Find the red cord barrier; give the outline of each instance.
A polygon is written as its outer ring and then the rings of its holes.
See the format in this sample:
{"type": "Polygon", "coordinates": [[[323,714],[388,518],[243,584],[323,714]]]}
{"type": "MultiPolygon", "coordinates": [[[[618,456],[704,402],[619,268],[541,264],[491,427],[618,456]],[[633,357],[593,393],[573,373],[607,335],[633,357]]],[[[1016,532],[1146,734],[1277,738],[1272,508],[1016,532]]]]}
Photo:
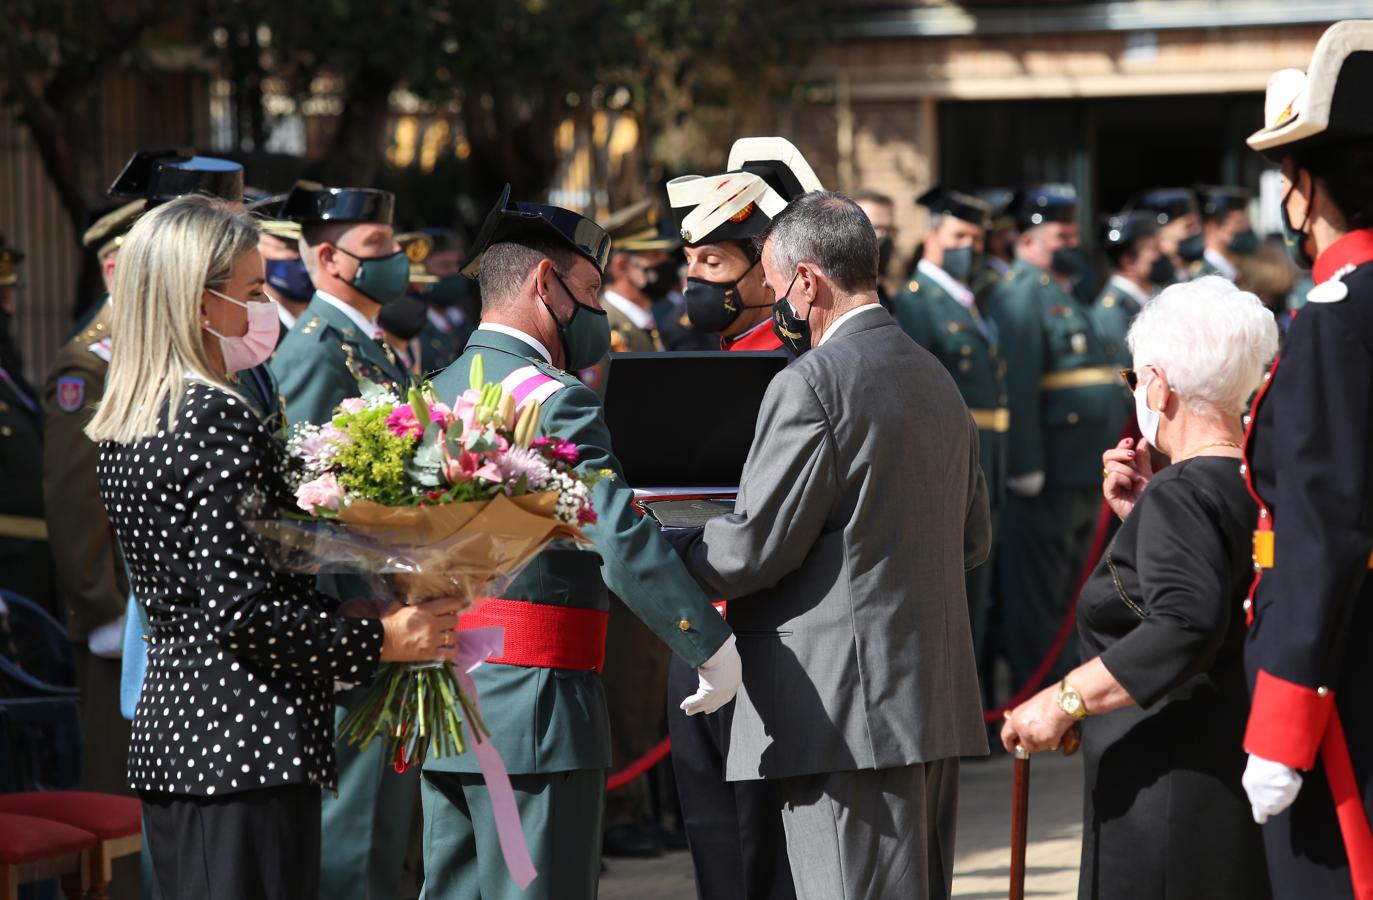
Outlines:
{"type": "Polygon", "coordinates": [[[607,783],[607,792],[615,790],[629,783],[655,766],[671,751],[671,738],[664,738],[643,756],[622,770],[609,776],[607,783]]]}

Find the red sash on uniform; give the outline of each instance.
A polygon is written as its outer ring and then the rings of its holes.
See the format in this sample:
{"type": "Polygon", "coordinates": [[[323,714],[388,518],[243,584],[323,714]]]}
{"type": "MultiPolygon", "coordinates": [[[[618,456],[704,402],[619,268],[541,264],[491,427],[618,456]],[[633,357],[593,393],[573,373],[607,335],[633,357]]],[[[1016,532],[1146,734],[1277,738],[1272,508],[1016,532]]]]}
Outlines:
{"type": "Polygon", "coordinates": [[[729,351],[769,351],[782,349],[782,343],[771,326],[770,320],[766,320],[753,329],[733,339],[721,337],[721,349],[729,351]]]}

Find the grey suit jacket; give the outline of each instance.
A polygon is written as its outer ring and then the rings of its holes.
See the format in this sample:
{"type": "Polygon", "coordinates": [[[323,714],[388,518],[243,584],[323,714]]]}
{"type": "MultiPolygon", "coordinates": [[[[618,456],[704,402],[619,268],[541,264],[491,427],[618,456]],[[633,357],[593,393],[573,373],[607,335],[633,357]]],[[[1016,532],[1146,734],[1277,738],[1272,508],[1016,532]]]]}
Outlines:
{"type": "Polygon", "coordinates": [[[951,377],[937,359],[910,339],[884,310],[863,312],[841,324],[826,343],[801,357],[776,377],[765,395],[734,513],[711,521],[685,552],[699,580],[725,598],[743,664],[743,684],[731,712],[725,778],[733,781],[896,766],[988,752],[964,588],[964,572],[986,559],[991,539],[986,488],[978,461],[977,431],[951,377]]]}

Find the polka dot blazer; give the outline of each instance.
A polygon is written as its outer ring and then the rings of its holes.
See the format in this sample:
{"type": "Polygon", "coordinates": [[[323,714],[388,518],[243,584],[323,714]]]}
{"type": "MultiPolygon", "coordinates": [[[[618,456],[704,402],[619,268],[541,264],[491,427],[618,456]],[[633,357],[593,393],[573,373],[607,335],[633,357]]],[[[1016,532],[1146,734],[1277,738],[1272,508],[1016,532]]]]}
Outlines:
{"type": "Polygon", "coordinates": [[[275,572],[239,518],[238,500],[250,487],[276,495],[286,490],[280,479],[281,448],[243,401],[218,388],[194,381],[188,388],[174,430],[163,430],[131,445],[101,443],[98,467],[100,491],[129,568],[133,593],[147,607],[150,625],[148,668],[133,727],[128,763],[130,785],[139,790],[210,796],[293,783],[336,784],[332,690],[336,679],[365,682],[377,665],[384,633],[379,621],[341,618],[332,613],[333,603],[315,592],[313,578],[275,572]]]}

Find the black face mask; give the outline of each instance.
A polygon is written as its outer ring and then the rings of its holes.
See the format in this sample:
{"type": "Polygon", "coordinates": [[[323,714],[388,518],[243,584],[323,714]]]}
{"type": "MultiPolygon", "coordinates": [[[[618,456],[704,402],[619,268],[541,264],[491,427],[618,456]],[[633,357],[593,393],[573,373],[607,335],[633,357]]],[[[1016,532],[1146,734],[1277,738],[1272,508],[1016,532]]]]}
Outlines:
{"type": "Polygon", "coordinates": [[[686,311],[691,324],[699,330],[711,333],[723,332],[738,319],[744,309],[765,307],[769,304],[744,304],[740,283],[757,266],[756,261],[739,279],[729,282],[715,282],[689,276],[685,296],[686,311]]]}
{"type": "Polygon", "coordinates": [[[671,259],[654,266],[646,268],[647,282],[642,291],[653,301],[661,300],[674,290],[677,284],[678,264],[671,259]]]}
{"type": "Polygon", "coordinates": [[[810,327],[807,319],[797,316],[789,302],[788,296],[799,272],[793,278],[784,295],[778,298],[773,305],[773,331],[793,357],[798,357],[811,348],[811,340],[810,327]]]}
{"type": "Polygon", "coordinates": [[[417,336],[423,328],[427,318],[427,304],[423,299],[408,294],[382,306],[377,318],[378,324],[383,330],[407,342],[417,336]]]}
{"type": "Polygon", "coordinates": [[[878,238],[879,261],[879,276],[886,276],[894,251],[894,244],[890,236],[882,236],[878,238]]]}
{"type": "Polygon", "coordinates": [[[1051,270],[1060,275],[1070,278],[1080,277],[1086,270],[1086,257],[1079,248],[1062,248],[1053,251],[1050,266],[1051,270]]]}
{"type": "Polygon", "coordinates": [[[1150,282],[1160,288],[1168,285],[1174,282],[1176,278],[1176,273],[1172,262],[1167,256],[1161,255],[1152,263],[1147,276],[1150,282]]]}
{"type": "Polygon", "coordinates": [[[1177,248],[1178,255],[1185,263],[1193,263],[1203,258],[1205,246],[1203,234],[1199,232],[1180,241],[1177,248]]]}

